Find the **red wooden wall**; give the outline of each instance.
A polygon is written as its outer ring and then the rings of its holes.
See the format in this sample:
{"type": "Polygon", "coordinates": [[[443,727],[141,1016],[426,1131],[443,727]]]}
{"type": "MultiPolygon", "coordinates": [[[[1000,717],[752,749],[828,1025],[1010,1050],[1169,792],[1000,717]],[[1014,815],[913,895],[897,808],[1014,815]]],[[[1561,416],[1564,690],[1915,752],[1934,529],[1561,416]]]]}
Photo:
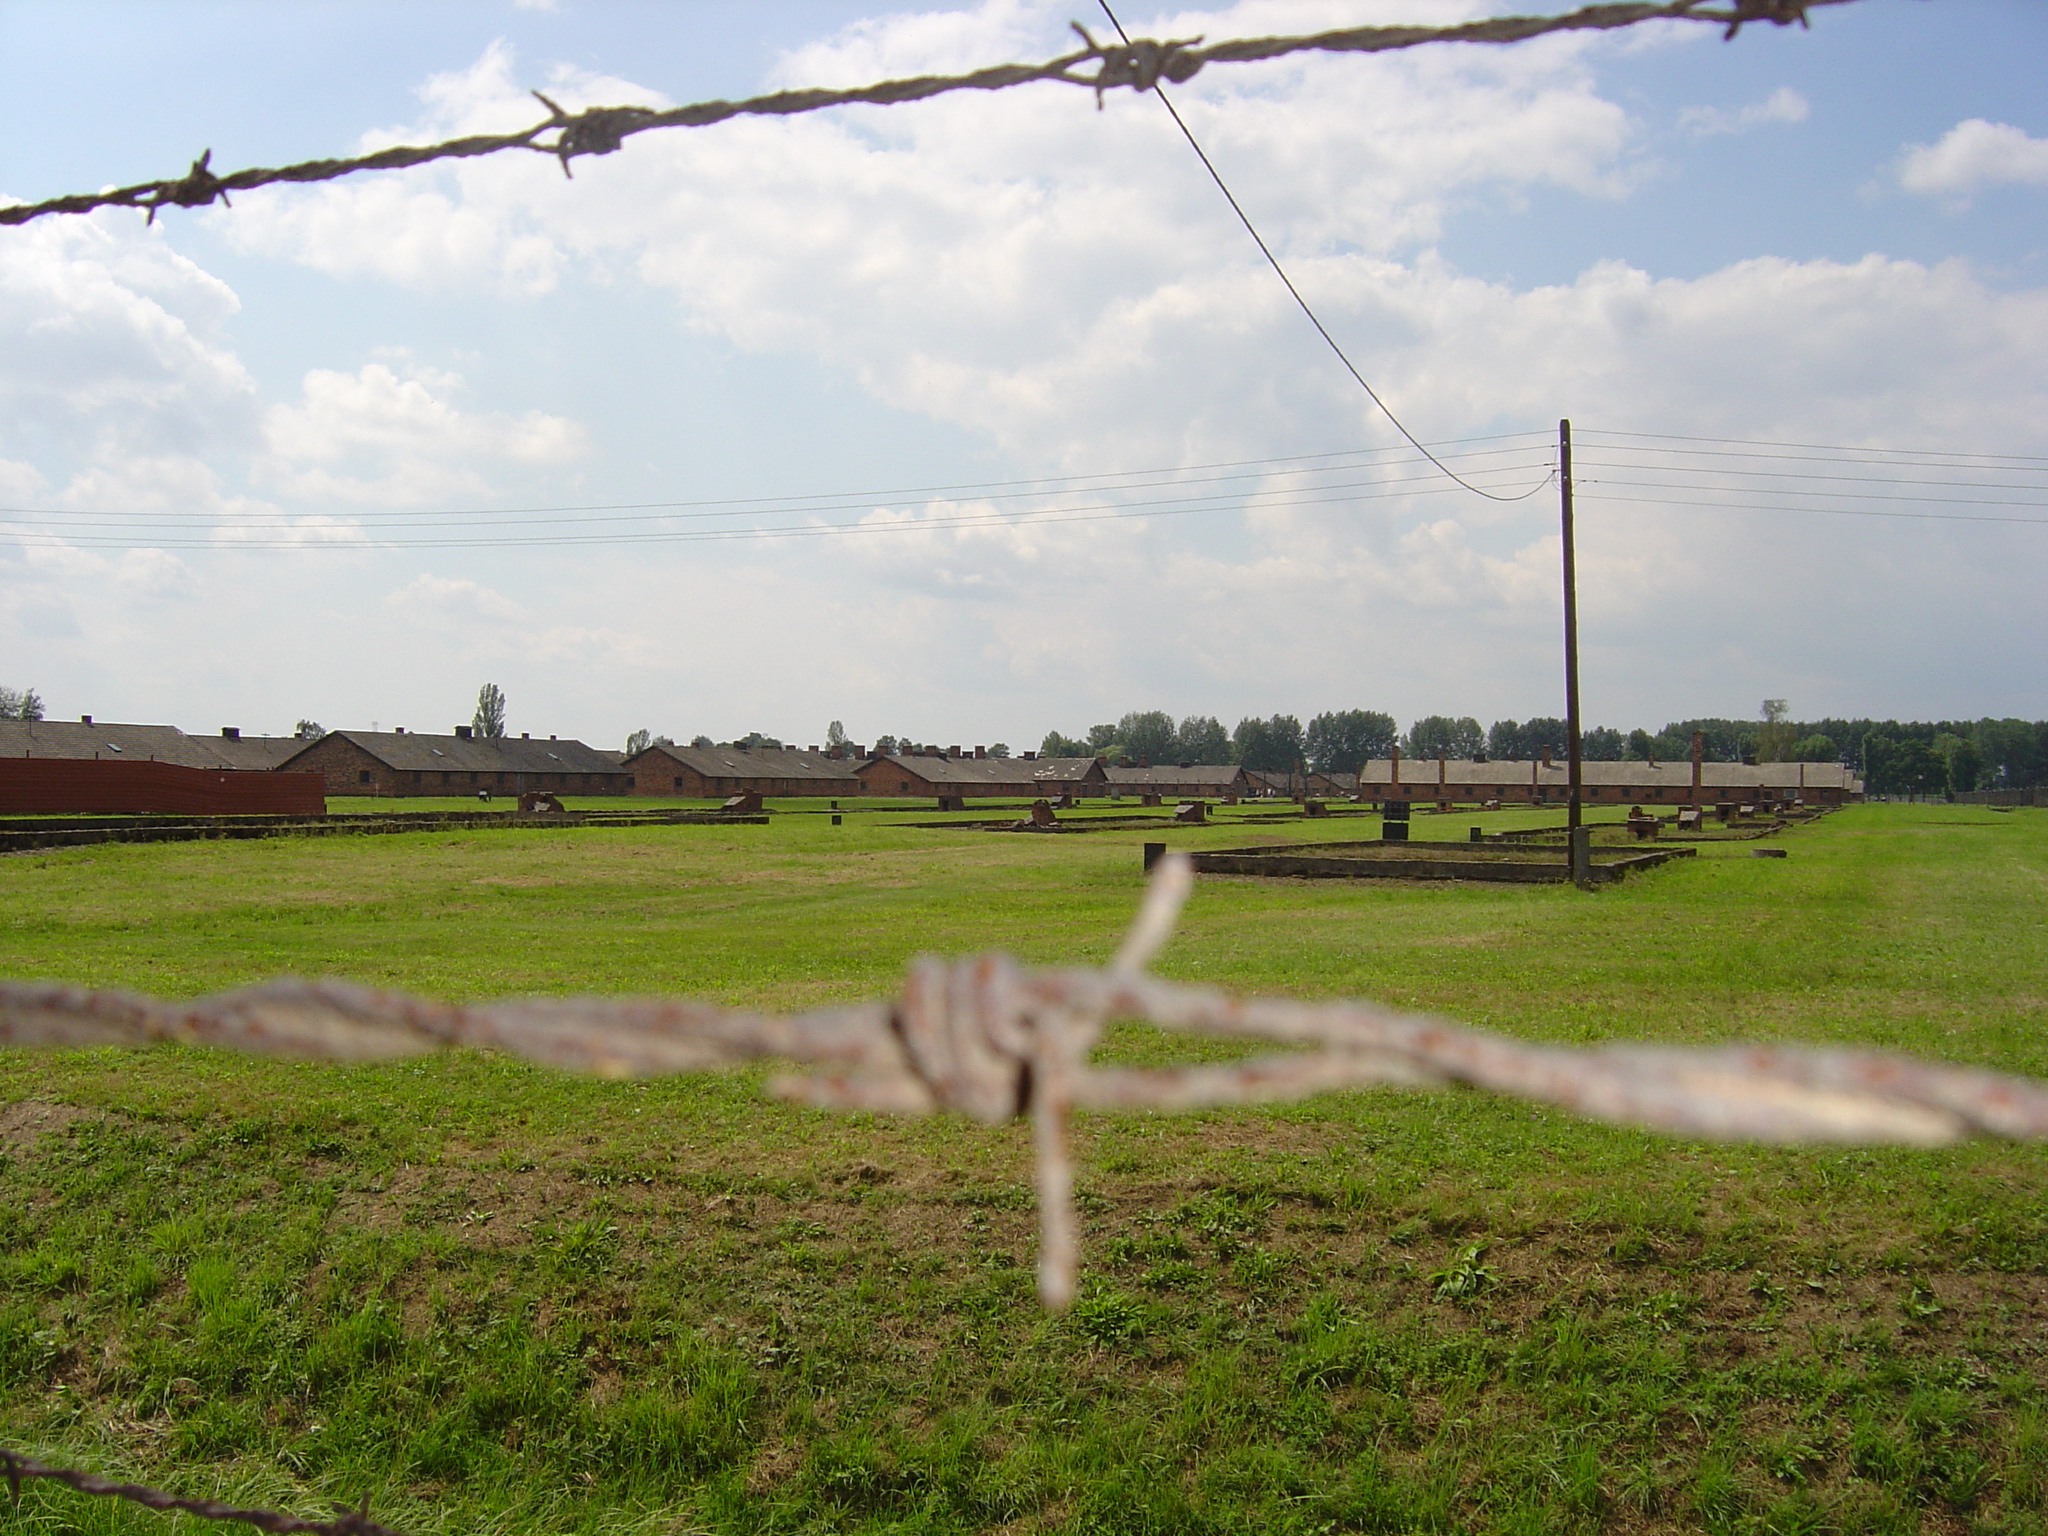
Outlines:
{"type": "Polygon", "coordinates": [[[150,761],[0,758],[0,813],[56,813],[323,814],[325,810],[325,777],[321,773],[202,769],[150,761]]]}

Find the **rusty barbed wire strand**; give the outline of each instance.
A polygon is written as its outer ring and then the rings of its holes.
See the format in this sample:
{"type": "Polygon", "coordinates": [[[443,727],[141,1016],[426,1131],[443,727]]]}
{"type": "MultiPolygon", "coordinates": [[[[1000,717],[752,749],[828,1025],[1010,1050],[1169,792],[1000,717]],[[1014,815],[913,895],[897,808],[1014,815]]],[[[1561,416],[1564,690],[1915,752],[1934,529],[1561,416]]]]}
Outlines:
{"type": "Polygon", "coordinates": [[[1375,1085],[1465,1085],[1614,1123],[1703,1138],[1789,1143],[1852,1142],[1937,1146],[1975,1134],[2048,1139],[2048,1083],[1866,1051],[1762,1045],[1685,1049],[1631,1045],[1578,1048],[1540,1044],[1360,1001],[1253,999],[1157,979],[1144,969],[1171,933],[1193,882],[1185,854],[1161,859],[1131,933],[1108,970],[1026,969],[1002,954],[915,960],[897,999],[782,1016],[670,998],[533,998],[460,1006],[332,980],[279,980],[183,1003],[46,982],[0,982],[0,1045],[39,1047],[141,1046],[168,1040],[305,1060],[371,1061],[447,1047],[492,1048],[560,1069],[618,1078],[702,1071],[760,1058],[784,1058],[812,1069],[773,1077],[770,1092],[818,1108],[902,1113],[959,1112],[988,1124],[1031,1117],[1040,1215],[1039,1296],[1052,1309],[1073,1298],[1079,1256],[1065,1124],[1072,1108],[1184,1111],[1375,1085]],[[1292,1049],[1226,1064],[1142,1069],[1091,1066],[1087,1059],[1105,1021],[1122,1017],[1181,1032],[1263,1039],[1292,1049]]]}
{"type": "MultiPolygon", "coordinates": [[[[1071,1108],[1181,1110],[1276,1100],[1359,1086],[1464,1084],[1622,1124],[1713,1139],[1942,1145],[1975,1134],[2048,1139],[2048,1083],[1868,1051],[1759,1046],[1682,1049],[1623,1045],[1584,1049],[1540,1045],[1370,1003],[1248,999],[1158,980],[1144,969],[1169,940],[1194,882],[1192,861],[1178,852],[1160,859],[1130,931],[1107,970],[1026,970],[1000,954],[914,961],[899,999],[782,1017],[679,999],[523,999],[465,1007],[334,981],[280,980],[183,1003],[54,983],[0,981],[0,1047],[103,1047],[178,1041],[296,1059],[369,1062],[450,1046],[494,1047],[549,1066],[614,1078],[705,1070],[759,1057],[792,1059],[823,1070],[771,1079],[778,1097],[822,1108],[917,1113],[951,1109],[989,1124],[1031,1117],[1040,1227],[1039,1297],[1052,1310],[1072,1301],[1080,1257],[1065,1123],[1071,1108]],[[1265,1039],[1305,1049],[1225,1064],[1144,1069],[1092,1068],[1085,1060],[1109,1018],[1143,1019],[1165,1029],[1265,1039]]],[[[22,1480],[49,1479],[78,1491],[286,1534],[399,1536],[368,1518],[367,1505],[323,1521],[185,1496],[49,1465],[0,1447],[0,1470],[17,1498],[22,1480]]]]}
{"type": "Polygon", "coordinates": [[[51,1480],[80,1493],[120,1499],[160,1511],[178,1511],[213,1520],[243,1523],[280,1536],[292,1533],[314,1533],[318,1536],[401,1536],[398,1532],[368,1519],[367,1500],[361,1509],[346,1509],[329,1520],[311,1520],[264,1508],[233,1506],[217,1500],[179,1496],[150,1486],[107,1479],[82,1471],[51,1466],[0,1446],[0,1469],[17,1504],[22,1481],[51,1480]]]}
{"type": "Polygon", "coordinates": [[[1855,0],[1664,0],[1660,3],[1603,3],[1559,15],[1494,17],[1448,26],[1378,26],[1225,41],[1205,46],[1200,38],[1099,43],[1076,23],[1083,46],[1040,64],[997,64],[962,74],[906,77],[857,87],[792,89],[733,101],[711,100],[661,110],[638,106],[594,106],[572,113],[538,91],[533,93],[549,111],[546,119],[518,132],[466,136],[421,146],[393,146],[355,157],[312,160],[276,168],[252,167],[223,175],[213,172],[209,148],[180,177],[0,207],[0,225],[21,225],[49,215],[86,213],[104,207],[142,208],[151,222],[166,205],[189,208],[229,202],[228,193],[276,184],[324,182],[366,171],[391,170],[518,149],[553,155],[569,176],[573,158],[617,152],[631,135],[663,128],[702,127],[749,115],[797,115],[850,104],[897,105],[966,90],[994,91],[1046,81],[1091,88],[1100,104],[1105,91],[1127,87],[1143,93],[1162,80],[1184,83],[1209,64],[1256,62],[1299,53],[1381,53],[1441,42],[1507,44],[1562,32],[1615,30],[1661,19],[1718,25],[1731,40],[1749,22],[1808,25],[1808,11],[1855,0]]]}

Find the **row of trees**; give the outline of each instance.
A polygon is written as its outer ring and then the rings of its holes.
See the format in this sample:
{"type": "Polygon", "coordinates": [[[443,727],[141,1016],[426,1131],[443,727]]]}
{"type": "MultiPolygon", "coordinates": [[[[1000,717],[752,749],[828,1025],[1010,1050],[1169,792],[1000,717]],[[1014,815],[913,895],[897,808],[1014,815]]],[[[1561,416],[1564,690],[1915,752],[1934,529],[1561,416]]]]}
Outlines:
{"type": "Polygon", "coordinates": [[[1196,715],[1177,720],[1163,710],[1126,713],[1117,723],[1095,725],[1081,738],[1050,731],[1040,744],[1040,755],[1055,757],[1085,756],[1130,757],[1157,763],[1235,763],[1257,771],[1288,772],[1303,764],[1318,771],[1354,769],[1368,758],[1385,757],[1400,738],[1394,717],[1377,711],[1353,710],[1316,715],[1305,728],[1297,716],[1245,717],[1231,731],[1217,717],[1196,715]]]}
{"type": "MultiPolygon", "coordinates": [[[[1847,719],[1793,720],[1784,700],[1766,700],[1757,720],[1702,718],[1673,721],[1657,731],[1600,726],[1582,731],[1581,754],[1587,761],[1685,761],[1697,731],[1707,761],[1844,763],[1859,770],[1873,793],[1926,793],[2048,784],[2048,722],[1988,718],[1974,722],[1902,722],[1847,719]]],[[[1246,717],[1229,731],[1213,716],[1174,717],[1163,711],[1136,711],[1075,737],[1049,731],[1039,749],[1044,756],[1128,756],[1156,762],[1238,763],[1256,770],[1286,772],[1301,764],[1318,771],[1347,771],[1399,748],[1413,758],[1563,759],[1569,749],[1566,722],[1556,717],[1499,720],[1484,728],[1474,717],[1427,716],[1413,722],[1404,734],[1384,712],[1356,709],[1316,715],[1305,728],[1296,716],[1246,717]]]]}
{"type": "MultiPolygon", "coordinates": [[[[1582,757],[1590,761],[1684,761],[1697,731],[1707,761],[1842,762],[1859,770],[1873,794],[1927,794],[2048,784],[2048,722],[1988,718],[1974,722],[1909,722],[1835,719],[1795,722],[1782,700],[1766,700],[1757,721],[1702,718],[1670,722],[1657,732],[1596,727],[1581,732],[1582,757]]],[[[1294,714],[1242,718],[1232,730],[1211,715],[1176,718],[1164,711],[1133,711],[1075,737],[1049,731],[1038,748],[1043,757],[1131,757],[1155,763],[1236,763],[1258,771],[1352,771],[1368,759],[1385,759],[1396,746],[1411,758],[1563,759],[1568,745],[1566,723],[1557,717],[1497,720],[1484,729],[1474,717],[1427,716],[1413,722],[1404,734],[1386,712],[1354,709],[1317,714],[1304,726],[1294,714]]],[[[477,709],[479,735],[489,715],[502,735],[504,697],[488,684],[477,709]]],[[[873,745],[878,754],[917,750],[915,739],[884,734],[873,745]]],[[[626,739],[628,754],[671,740],[639,729],[626,739]]],[[[730,743],[737,747],[780,747],[779,739],[755,731],[730,743]]],[[[849,743],[842,723],[834,720],[825,734],[830,747],[849,743]]],[[[996,742],[989,755],[1008,758],[1009,745],[996,742]]],[[[715,745],[702,734],[691,745],[715,745]]]]}
{"type": "Polygon", "coordinates": [[[1705,718],[1672,723],[1654,741],[1675,756],[1696,729],[1702,733],[1710,760],[1808,761],[1841,762],[1857,768],[1871,794],[1918,794],[2048,786],[2048,721],[1987,717],[1973,721],[1901,721],[1831,717],[1797,722],[1782,712],[1773,720],[1771,707],[1783,701],[1768,701],[1762,722],[1705,718]]]}

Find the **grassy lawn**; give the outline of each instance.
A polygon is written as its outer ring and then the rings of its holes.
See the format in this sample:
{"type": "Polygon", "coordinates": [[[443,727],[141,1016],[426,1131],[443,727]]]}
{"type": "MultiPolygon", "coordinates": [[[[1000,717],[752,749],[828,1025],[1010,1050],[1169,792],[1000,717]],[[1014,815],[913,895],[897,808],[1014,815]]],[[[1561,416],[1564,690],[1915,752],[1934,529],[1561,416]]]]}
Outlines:
{"type": "MultiPolygon", "coordinates": [[[[752,1073],[638,1084],[585,1083],[476,1054],[346,1070],[164,1052],[0,1053],[0,1439],[50,1458],[319,1513],[343,1499],[408,1532],[1003,1531],[2036,1533],[2048,1528],[2048,1149],[1987,1142],[1939,1152],[1733,1148],[1662,1140],[1458,1091],[1353,1093],[1268,1110],[1083,1118],[1076,1132],[1087,1240],[1082,1302],[1052,1320],[1032,1300],[1028,1142],[1023,1128],[820,1114],[765,1102],[752,1073]]],[[[1135,904],[1142,841],[1211,848],[1371,835],[1370,818],[1036,836],[915,829],[936,814],[894,808],[741,827],[658,827],[96,847],[0,858],[0,969],[183,996],[291,971],[402,985],[442,996],[666,990],[786,1009],[888,992],[911,953],[1001,947],[1035,963],[1105,960],[1135,904]]],[[[2048,1077],[2048,814],[1902,804],[1853,808],[1783,836],[1783,861],[1724,845],[1587,895],[1564,887],[1204,880],[1160,971],[1249,991],[1371,996],[1537,1037],[1853,1040],[2048,1077]]],[[[49,1531],[156,1531],[164,1518],[27,1486],[14,1521],[49,1531]]],[[[1418,839],[1556,820],[1527,811],[1416,818],[1418,839]]],[[[1164,1060],[1166,1044],[1126,1025],[1111,1052],[1164,1060]]]]}

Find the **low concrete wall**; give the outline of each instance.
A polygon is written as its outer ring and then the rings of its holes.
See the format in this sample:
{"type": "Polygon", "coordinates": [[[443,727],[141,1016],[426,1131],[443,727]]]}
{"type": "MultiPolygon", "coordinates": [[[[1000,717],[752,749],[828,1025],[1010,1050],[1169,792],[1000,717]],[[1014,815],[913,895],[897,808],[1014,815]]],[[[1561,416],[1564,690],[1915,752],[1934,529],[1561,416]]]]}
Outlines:
{"type": "MultiPolygon", "coordinates": [[[[1552,857],[1536,848],[1488,849],[1448,843],[1441,854],[1424,851],[1426,844],[1374,842],[1304,845],[1294,851],[1268,848],[1195,852],[1190,855],[1197,873],[1305,878],[1442,880],[1447,879],[1518,883],[1562,883],[1571,880],[1570,864],[1562,848],[1552,857]]],[[[1653,867],[1670,859],[1696,856],[1693,848],[1672,848],[1594,859],[1589,875],[1596,884],[1617,881],[1630,871],[1653,867]]]]}

